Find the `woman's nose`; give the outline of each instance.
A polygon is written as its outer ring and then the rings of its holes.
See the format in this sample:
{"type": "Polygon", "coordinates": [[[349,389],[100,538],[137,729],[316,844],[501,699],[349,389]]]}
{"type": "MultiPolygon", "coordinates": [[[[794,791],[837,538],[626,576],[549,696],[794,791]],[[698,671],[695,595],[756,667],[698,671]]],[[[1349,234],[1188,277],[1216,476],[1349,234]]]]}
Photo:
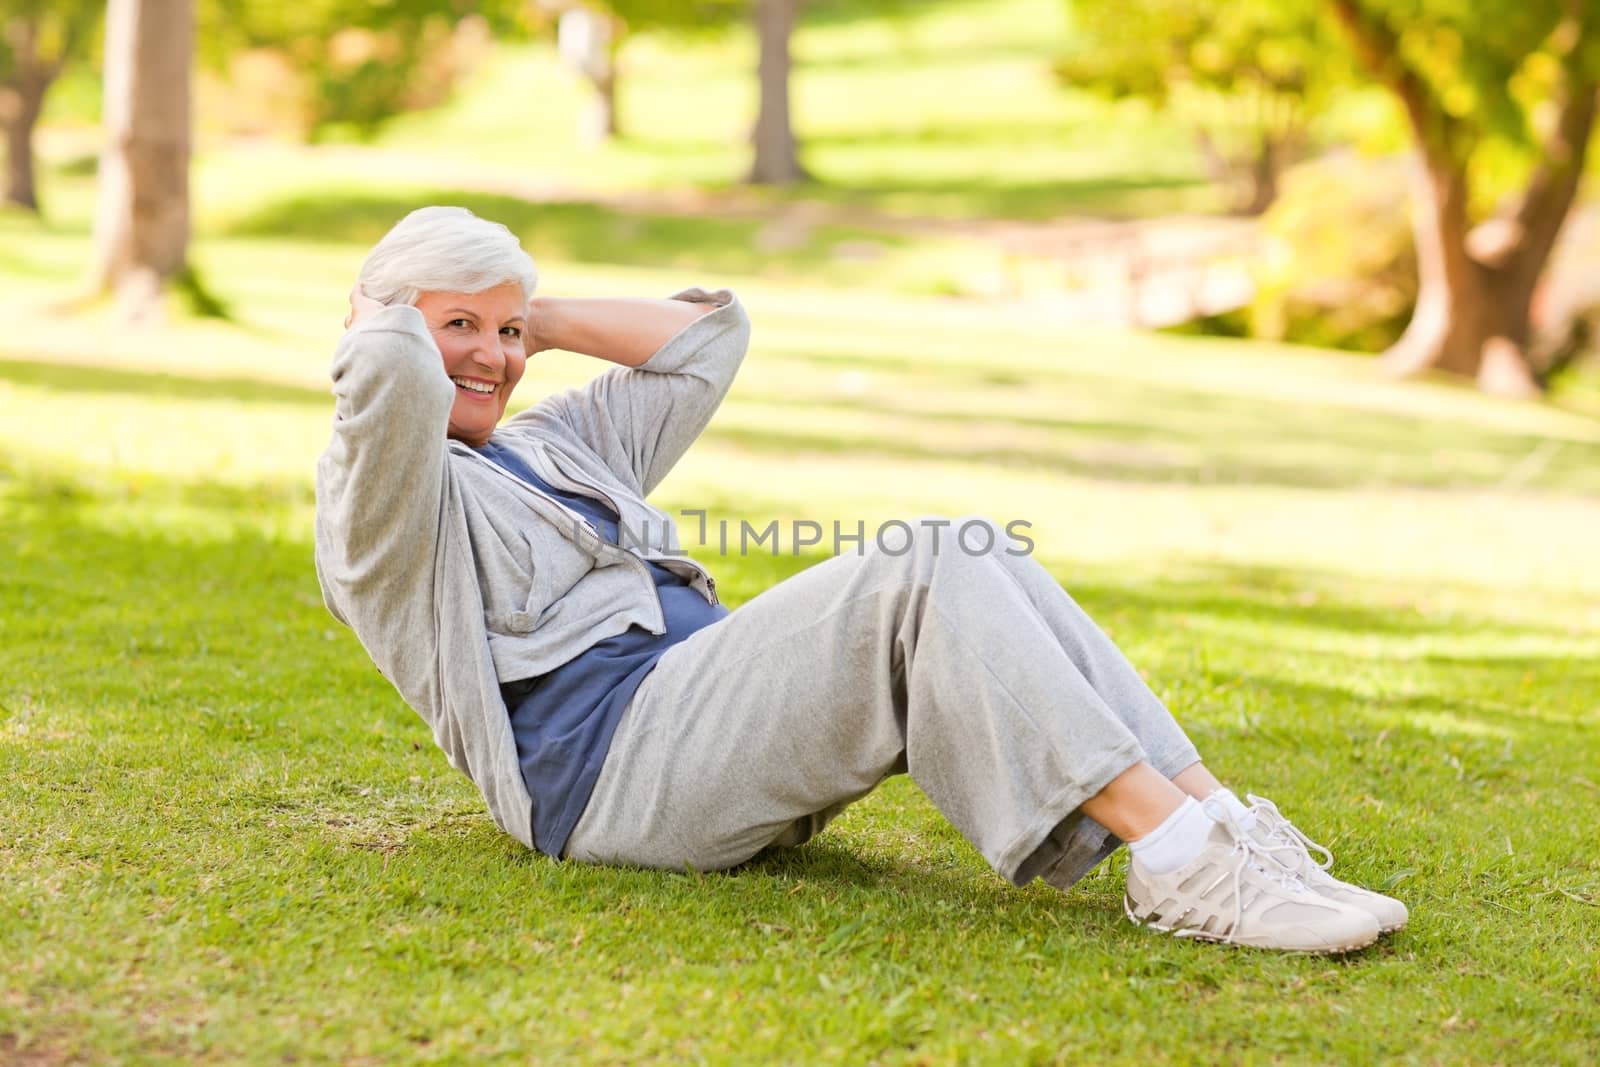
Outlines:
{"type": "Polygon", "coordinates": [[[505,355],[496,341],[479,339],[474,345],[472,355],[475,362],[487,369],[498,371],[505,366],[505,355]]]}

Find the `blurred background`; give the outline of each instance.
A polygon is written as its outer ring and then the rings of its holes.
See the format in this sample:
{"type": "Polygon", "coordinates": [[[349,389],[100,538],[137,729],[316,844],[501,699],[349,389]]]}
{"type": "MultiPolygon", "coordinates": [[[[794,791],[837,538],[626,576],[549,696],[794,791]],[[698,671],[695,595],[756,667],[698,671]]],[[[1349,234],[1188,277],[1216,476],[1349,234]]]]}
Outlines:
{"type": "MultiPolygon", "coordinates": [[[[463,200],[515,226],[540,257],[756,277],[790,284],[1036,304],[1064,321],[1193,331],[1383,353],[1392,371],[1445,370],[1505,395],[1539,396],[1594,348],[1600,291],[1600,221],[1581,176],[1595,111],[1600,15],[1576,0],[1247,0],[1218,6],[1171,0],[389,0],[182,0],[12,0],[0,6],[0,106],[7,148],[4,270],[44,300],[77,282],[76,298],[119,291],[127,315],[146,314],[160,284],[174,279],[194,311],[227,317],[239,299],[229,254],[258,242],[369,242],[412,204],[463,200]]],[[[268,261],[253,280],[298,272],[268,261]]]]}
{"type": "MultiPolygon", "coordinates": [[[[1407,521],[1307,523],[1306,506],[1371,515],[1335,494],[1285,500],[1279,490],[1548,490],[1589,504],[1600,477],[1600,211],[1591,143],[1600,73],[1600,9],[1577,0],[1242,0],[614,0],[298,0],[7,0],[0,49],[0,109],[7,131],[6,207],[0,212],[1,450],[12,468],[63,477],[248,488],[257,511],[276,493],[302,521],[325,415],[326,363],[364,250],[407,210],[428,203],[458,203],[512,226],[542,266],[545,292],[670,292],[688,283],[738,287],[756,312],[758,354],[706,442],[714,459],[689,465],[668,495],[735,499],[771,513],[850,499],[834,464],[888,463],[855,505],[937,507],[962,462],[982,473],[951,506],[1000,505],[1007,471],[1036,512],[1039,474],[1076,487],[1046,498],[1154,509],[1148,521],[1097,526],[1106,551],[1271,556],[1298,551],[1331,529],[1317,562],[1369,566],[1410,529],[1424,570],[1464,543],[1522,576],[1552,555],[1459,534],[1483,494],[1451,496],[1443,513],[1386,497],[1407,521]],[[769,463],[795,459],[782,486],[762,476],[769,463]],[[1254,486],[1262,513],[1234,498],[1254,486]]],[[[593,374],[591,361],[553,358],[535,366],[519,402],[593,374]]],[[[1551,521],[1587,563],[1593,524],[1551,521]]],[[[1095,534],[1073,530],[1073,550],[1093,551],[1095,534]]]]}
{"type": "MultiPolygon", "coordinates": [[[[1593,850],[1600,691],[1600,150],[1594,150],[1600,35],[1596,0],[438,0],[0,0],[0,119],[7,135],[0,226],[0,886],[0,1062],[235,1062],[590,1061],[1015,1063],[1196,1060],[1200,1048],[1345,1062],[1594,1062],[1600,871],[1593,850]],[[329,364],[365,252],[404,213],[428,203],[463,204],[519,233],[551,295],[667,295],[692,284],[736,289],[753,319],[752,349],[716,418],[651,499],[666,511],[704,510],[679,533],[734,607],[829,553],[738,547],[739,530],[978,513],[1027,524],[1036,555],[1118,643],[1220,770],[1306,816],[1352,878],[1410,901],[1414,926],[1359,963],[1204,958],[1126,927],[1110,869],[1062,903],[1043,888],[1010,893],[903,777],[856,806],[796,858],[721,884],[539,864],[492,828],[475,794],[323,605],[312,565],[313,467],[330,434],[329,364]]],[[[532,359],[513,406],[591,379],[602,362],[553,350],[532,359]]]]}

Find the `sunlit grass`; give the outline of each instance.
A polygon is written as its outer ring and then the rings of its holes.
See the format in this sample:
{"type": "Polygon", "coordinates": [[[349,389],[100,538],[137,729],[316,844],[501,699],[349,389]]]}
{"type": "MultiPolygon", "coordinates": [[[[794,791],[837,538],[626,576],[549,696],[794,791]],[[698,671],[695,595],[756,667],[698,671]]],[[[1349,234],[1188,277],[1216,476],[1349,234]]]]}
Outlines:
{"type": "MultiPolygon", "coordinates": [[[[180,325],[56,357],[47,330],[0,342],[0,527],[11,566],[0,578],[0,874],[15,909],[0,924],[0,1033],[6,1053],[256,1063],[278,1058],[502,1060],[777,1062],[1054,1062],[1060,1055],[1186,1062],[1196,1049],[1240,1047],[1338,1059],[1498,1060],[1510,1047],[1542,1060],[1582,1062],[1593,1052],[1596,870],[1583,798],[1592,792],[1600,653],[1595,496],[1586,464],[1544,466],[1536,490],[1507,482],[1523,443],[1589,449],[1564,415],[1522,408],[1509,429],[1477,401],[1430,386],[1364,381],[1337,359],[1301,367],[1290,478],[1272,475],[1272,403],[1230,384],[1235,345],[1101,337],[1118,358],[1093,374],[1088,341],[1061,356],[1050,325],[1011,322],[997,358],[980,323],[937,306],[828,300],[740,284],[757,326],[755,348],[721,415],[655,498],[665,508],[706,508],[713,523],[805,518],[825,522],[975,512],[1030,521],[1040,557],[1123,645],[1225,776],[1275,797],[1339,853],[1341,873],[1404,895],[1417,915],[1410,930],[1344,963],[1224,953],[1144,935],[1120,921],[1115,863],[1070,896],[1004,887],[905,780],[890,783],[804,849],[709,878],[564,867],[534,858],[494,832],[471,790],[321,606],[309,560],[310,464],[327,435],[328,403],[318,379],[337,329],[339,256],[331,251],[294,298],[237,288],[242,326],[180,325]],[[1187,435],[1185,458],[1156,477],[1127,476],[1130,430],[1187,435]],[[1199,379],[1214,358],[1221,384],[1208,394],[1158,384],[1167,360],[1199,379]],[[977,445],[1029,452],[1028,462],[962,457],[977,445]],[[1412,457],[1378,480],[1372,465],[1391,452],[1412,457]]],[[[819,557],[717,554],[687,541],[735,606],[819,557]]],[[[576,291],[663,291],[665,277],[573,268],[576,291]]],[[[527,397],[584,379],[596,366],[554,355],[534,368],[527,397]]]]}
{"type": "MultiPolygon", "coordinates": [[[[846,225],[806,227],[779,248],[759,207],[702,216],[566,197],[564,188],[652,194],[738,175],[750,106],[750,39],[631,43],[623,109],[636,137],[596,151],[572,140],[578,90],[541,47],[506,52],[448,108],[396,122],[375,147],[207,144],[196,166],[197,264],[232,318],[130,328],[99,303],[68,313],[88,264],[92,180],[70,149],[51,157],[45,222],[0,219],[0,1062],[658,1062],[662,1063],[1591,1062],[1597,1058],[1600,876],[1593,849],[1600,755],[1600,439],[1587,379],[1574,379],[1560,406],[1505,403],[1437,383],[1384,381],[1364,358],[1265,346],[1086,330],[1039,307],[926,298],[988,268],[974,248],[846,225]],[[494,830],[474,792],[322,605],[311,561],[312,466],[329,433],[328,362],[364,248],[403,210],[435,197],[476,204],[525,235],[550,293],[664,295],[692,283],[736,288],[755,322],[752,352],[714,424],[653,498],[663,508],[707,511],[709,542],[683,517],[684,542],[735,607],[822,556],[719,551],[717,532],[805,518],[826,525],[973,513],[1028,522],[1037,556],[1128,652],[1225,779],[1270,795],[1339,855],[1339,873],[1407,898],[1415,921],[1376,949],[1342,961],[1231,953],[1142,934],[1120,917],[1120,859],[1068,894],[1004,886],[904,778],[888,783],[803,849],[767,856],[731,876],[573,868],[534,857],[494,830]],[[837,254],[861,240],[881,245],[875,262],[837,254]]],[[[1135,109],[1113,113],[1044,79],[1054,0],[927,4],[908,20],[823,18],[798,37],[797,114],[823,184],[795,194],[840,206],[963,217],[1176,207],[1193,194],[1186,142],[1135,109]]],[[[599,364],[554,352],[533,361],[517,403],[586,381],[599,364]]]]}
{"type": "MultiPolygon", "coordinates": [[[[664,490],[685,506],[726,499],[777,512],[871,507],[872,513],[988,507],[1038,524],[1046,554],[1104,559],[1194,555],[1243,563],[1268,560],[1379,578],[1467,573],[1486,586],[1592,590],[1599,435],[1593,420],[1559,410],[1498,402],[1449,386],[1385,381],[1360,357],[1264,350],[1247,345],[1085,331],[1032,312],[878,297],[870,301],[739,278],[550,261],[544,263],[548,291],[666,293],[686,284],[733,284],[756,321],[755,351],[714,427],[664,490]],[[1541,530],[1536,551],[1516,547],[1529,524],[1541,530]]],[[[240,237],[204,245],[216,289],[235,311],[236,323],[195,323],[168,330],[126,328],[106,309],[76,317],[18,313],[0,348],[0,444],[41,463],[247,484],[304,481],[328,433],[326,366],[360,247],[240,237]]],[[[581,382],[599,368],[580,358],[552,352],[534,361],[517,403],[581,382]]],[[[66,262],[71,239],[52,238],[50,257],[66,262]]]]}
{"type": "MultiPolygon", "coordinates": [[[[1052,570],[1126,648],[1226,777],[1272,794],[1339,852],[1342,874],[1398,891],[1416,910],[1410,930],[1342,963],[1231,953],[1149,937],[1120,921],[1116,864],[1068,896],[1004,887],[903,779],[887,785],[799,852],[768,856],[735,875],[702,877],[566,867],[534,858],[493,831],[466,781],[445,769],[425,732],[320,607],[305,538],[306,492],[242,489],[177,475],[67,473],[16,464],[0,478],[8,570],[0,580],[1,873],[14,909],[0,925],[5,971],[0,1026],[8,1054],[262,1062],[280,1058],[438,1058],[572,1061],[1053,1062],[1064,1048],[1082,1056],[1185,1062],[1195,1049],[1315,1047],[1336,1060],[1399,1056],[1494,1061],[1509,1047],[1544,1060],[1582,1062],[1592,1050],[1596,870],[1583,806],[1548,800],[1592,791],[1600,621],[1554,591],[1486,589],[1476,574],[1363,581],[1314,568],[1177,556],[1099,559],[1052,535],[1052,570]]],[[[741,467],[717,446],[697,450],[671,498],[704,505],[684,487],[700,479],[724,495],[726,515],[760,523],[773,496],[813,516],[855,512],[842,467],[795,459],[741,467]]],[[[870,483],[891,500],[904,480],[926,477],[921,505],[949,495],[992,512],[1004,497],[959,464],[920,464],[870,483]]],[[[817,556],[719,558],[699,550],[735,606],[817,556]]],[[[1109,508],[1092,525],[1137,535],[1141,515],[1109,508]]],[[[129,394],[125,402],[161,421],[172,413],[152,396],[129,394]]]]}

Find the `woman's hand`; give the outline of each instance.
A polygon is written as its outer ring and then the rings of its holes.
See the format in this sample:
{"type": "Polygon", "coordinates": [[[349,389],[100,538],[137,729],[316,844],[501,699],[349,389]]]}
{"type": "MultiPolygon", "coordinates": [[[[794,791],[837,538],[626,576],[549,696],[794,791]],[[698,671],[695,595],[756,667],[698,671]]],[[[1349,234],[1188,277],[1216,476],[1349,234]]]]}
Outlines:
{"type": "Polygon", "coordinates": [[[367,296],[361,289],[359,283],[351,291],[349,298],[351,309],[344,323],[346,329],[351,328],[364,319],[386,306],[367,296]]]}
{"type": "Polygon", "coordinates": [[[523,333],[525,355],[531,356],[555,347],[549,339],[553,322],[553,310],[546,301],[538,297],[532,297],[527,303],[523,333]]]}

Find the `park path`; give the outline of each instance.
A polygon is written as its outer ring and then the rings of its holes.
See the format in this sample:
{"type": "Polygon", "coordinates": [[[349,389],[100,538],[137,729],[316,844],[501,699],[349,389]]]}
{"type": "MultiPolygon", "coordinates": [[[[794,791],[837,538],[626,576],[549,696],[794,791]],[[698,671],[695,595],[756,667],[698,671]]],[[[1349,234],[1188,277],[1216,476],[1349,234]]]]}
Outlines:
{"type": "MultiPolygon", "coordinates": [[[[1258,219],[1227,216],[1171,215],[1133,219],[1068,216],[1045,220],[922,217],[884,214],[865,206],[803,200],[777,201],[755,190],[644,191],[591,197],[617,210],[638,213],[764,219],[758,238],[777,248],[802,244],[811,230],[823,225],[843,225],[898,235],[971,240],[992,249],[999,267],[987,289],[972,295],[1024,300],[1044,306],[1068,320],[1122,327],[1164,327],[1244,307],[1254,298],[1256,263],[1270,244],[1258,219]]],[[[1579,205],[1564,228],[1535,304],[1535,323],[1567,321],[1573,315],[1600,311],[1600,201],[1579,205]]],[[[846,247],[839,254],[871,255],[871,249],[846,247]]]]}
{"type": "MultiPolygon", "coordinates": [[[[1008,218],[953,218],[886,213],[864,204],[784,197],[769,190],[748,188],[601,191],[527,173],[508,174],[466,161],[423,159],[403,151],[337,145],[299,146],[287,150],[316,158],[317,167],[353,174],[427,173],[442,187],[508,195],[531,202],[586,201],[626,214],[743,219],[759,222],[757,245],[775,252],[803,245],[818,227],[843,226],[883,235],[971,242],[978,252],[972,277],[961,279],[963,295],[1032,305],[1060,320],[1112,327],[1161,327],[1246,306],[1254,298],[1256,266],[1269,247],[1258,220],[1226,216],[1174,215],[1127,219],[1066,215],[1042,221],[1008,218]]],[[[1579,310],[1600,308],[1600,201],[1582,205],[1565,228],[1534,312],[1541,321],[1562,321],[1579,310]]],[[[835,245],[834,254],[841,261],[870,261],[884,251],[881,243],[868,237],[835,245]]],[[[285,145],[260,143],[267,155],[281,155],[285,145]]],[[[250,151],[249,139],[235,139],[234,150],[250,151]]],[[[73,150],[84,151],[70,131],[63,131],[73,150]]]]}
{"type": "MultiPolygon", "coordinates": [[[[1255,288],[1249,264],[1260,252],[1258,220],[1223,216],[1178,215],[1136,219],[1066,216],[1045,220],[919,216],[885,213],[864,205],[804,199],[778,199],[768,190],[741,188],[600,192],[516,179],[484,181],[481,174],[460,186],[532,201],[583,200],[626,214],[750,220],[761,223],[755,238],[760,248],[776,252],[804,245],[820,227],[848,227],[886,235],[970,242],[982,248],[981,267],[964,285],[966,295],[1034,304],[1065,320],[1117,327],[1160,327],[1241,307],[1250,302],[1255,288]]],[[[870,260],[883,252],[878,242],[866,238],[838,243],[834,254],[841,260],[870,260]]]]}

